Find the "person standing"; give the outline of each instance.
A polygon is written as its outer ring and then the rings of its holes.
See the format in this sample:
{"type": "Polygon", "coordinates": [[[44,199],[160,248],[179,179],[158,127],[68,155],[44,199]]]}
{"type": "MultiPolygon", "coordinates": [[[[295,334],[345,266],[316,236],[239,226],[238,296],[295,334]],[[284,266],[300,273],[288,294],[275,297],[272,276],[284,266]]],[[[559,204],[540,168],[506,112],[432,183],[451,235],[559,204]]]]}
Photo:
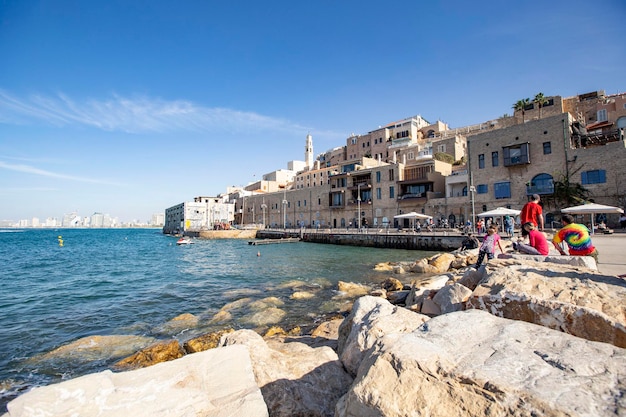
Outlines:
{"type": "Polygon", "coordinates": [[[620,223],[621,230],[622,229],[626,229],[626,214],[622,214],[619,219],[620,223]]]}
{"type": "Polygon", "coordinates": [[[543,255],[545,256],[549,254],[549,246],[546,238],[543,232],[536,230],[535,225],[531,222],[527,222],[522,226],[528,234],[529,244],[521,243],[522,242],[513,243],[513,248],[518,251],[522,253],[534,255],[543,255]]]}
{"type": "MultiPolygon", "coordinates": [[[[542,208],[539,203],[541,197],[537,194],[533,194],[531,200],[524,205],[521,211],[520,216],[520,221],[522,225],[529,222],[533,223],[535,227],[539,227],[539,230],[543,231],[544,227],[544,221],[542,213],[542,208]]],[[[522,235],[527,237],[527,233],[523,227],[522,230],[522,235]]]]}
{"type": "Polygon", "coordinates": [[[564,227],[559,230],[553,237],[552,242],[557,250],[563,255],[567,255],[559,243],[563,242],[567,243],[570,256],[592,256],[598,264],[598,252],[592,243],[589,231],[584,225],[574,223],[574,219],[570,214],[566,214],[561,217],[561,221],[564,227]]]}
{"type": "Polygon", "coordinates": [[[512,217],[508,215],[504,217],[504,221],[505,233],[507,233],[510,238],[514,238],[514,221],[512,217]]]}
{"type": "Polygon", "coordinates": [[[482,244],[479,250],[478,258],[474,268],[478,269],[480,267],[486,255],[489,261],[494,258],[496,243],[499,247],[501,252],[504,253],[503,249],[500,242],[501,239],[497,232],[497,229],[494,227],[489,227],[485,236],[482,244]]]}

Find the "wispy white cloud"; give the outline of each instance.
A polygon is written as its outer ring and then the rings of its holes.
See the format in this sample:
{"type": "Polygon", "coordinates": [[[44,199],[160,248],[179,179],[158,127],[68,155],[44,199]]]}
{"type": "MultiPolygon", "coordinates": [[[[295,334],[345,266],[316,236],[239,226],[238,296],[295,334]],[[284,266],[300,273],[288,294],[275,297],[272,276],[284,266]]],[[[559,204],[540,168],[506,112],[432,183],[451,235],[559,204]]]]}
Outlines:
{"type": "Polygon", "coordinates": [[[90,183],[112,185],[123,185],[118,183],[114,183],[106,180],[97,179],[75,176],[58,173],[37,168],[29,165],[21,164],[11,164],[0,161],[0,169],[25,173],[40,176],[73,181],[90,183]]]}
{"type": "Polygon", "coordinates": [[[92,99],[78,102],[64,94],[53,96],[32,95],[26,98],[17,97],[0,89],[0,123],[30,123],[37,121],[56,126],[83,125],[109,131],[121,131],[131,133],[154,132],[165,132],[177,130],[214,130],[249,131],[253,129],[259,131],[277,131],[292,132],[297,135],[313,130],[283,119],[266,116],[252,112],[246,112],[223,108],[212,108],[200,106],[185,100],[170,101],[146,97],[129,98],[115,95],[103,100],[92,99]]]}

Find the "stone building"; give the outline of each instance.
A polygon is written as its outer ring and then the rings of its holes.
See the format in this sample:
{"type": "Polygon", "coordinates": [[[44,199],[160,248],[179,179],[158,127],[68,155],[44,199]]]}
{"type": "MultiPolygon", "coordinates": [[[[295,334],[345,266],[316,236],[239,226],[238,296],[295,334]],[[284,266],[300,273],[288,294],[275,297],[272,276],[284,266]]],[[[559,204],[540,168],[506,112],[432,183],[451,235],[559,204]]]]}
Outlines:
{"type": "Polygon", "coordinates": [[[626,144],[622,135],[608,135],[595,139],[593,143],[586,142],[590,135],[574,135],[575,119],[569,112],[556,115],[493,131],[471,136],[468,140],[468,165],[471,182],[475,188],[474,198],[477,213],[499,207],[521,209],[532,194],[540,194],[548,226],[562,208],[554,197],[555,183],[579,183],[589,191],[589,199],[602,204],[623,206],[626,188],[619,180],[626,177],[626,144]]]}

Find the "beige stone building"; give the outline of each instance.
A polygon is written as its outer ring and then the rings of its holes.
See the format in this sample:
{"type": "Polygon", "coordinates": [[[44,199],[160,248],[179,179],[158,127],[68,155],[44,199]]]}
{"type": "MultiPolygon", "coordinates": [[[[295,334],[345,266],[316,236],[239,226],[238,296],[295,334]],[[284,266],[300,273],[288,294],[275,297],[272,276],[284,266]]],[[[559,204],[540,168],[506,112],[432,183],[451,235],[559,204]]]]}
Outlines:
{"type": "Polygon", "coordinates": [[[379,228],[405,226],[394,221],[394,216],[413,211],[433,216],[436,222],[445,219],[449,225],[459,226],[481,212],[501,206],[520,209],[532,194],[541,194],[548,223],[560,210],[554,197],[555,184],[565,180],[585,186],[595,202],[624,207],[626,203],[622,182],[625,177],[624,130],[626,126],[626,94],[605,95],[603,90],[571,97],[548,96],[541,107],[532,103],[511,115],[474,125],[453,129],[441,122],[429,123],[420,116],[413,116],[378,128],[362,135],[352,134],[346,140],[346,144],[324,152],[314,159],[312,136],[307,134],[305,145],[305,161],[291,161],[288,170],[278,170],[230,195],[229,203],[235,206],[234,224],[264,227],[301,227],[346,228],[360,225],[379,228]]]}
{"type": "Polygon", "coordinates": [[[476,190],[474,197],[477,213],[499,207],[521,209],[532,194],[539,194],[542,198],[547,225],[557,218],[562,208],[553,197],[556,182],[579,183],[590,192],[589,199],[602,204],[624,206],[626,189],[622,182],[626,175],[626,143],[622,134],[616,133],[577,135],[574,128],[576,121],[570,113],[563,113],[521,124],[468,137],[468,146],[470,179],[476,190]],[[590,136],[594,141],[588,142],[590,136]]]}

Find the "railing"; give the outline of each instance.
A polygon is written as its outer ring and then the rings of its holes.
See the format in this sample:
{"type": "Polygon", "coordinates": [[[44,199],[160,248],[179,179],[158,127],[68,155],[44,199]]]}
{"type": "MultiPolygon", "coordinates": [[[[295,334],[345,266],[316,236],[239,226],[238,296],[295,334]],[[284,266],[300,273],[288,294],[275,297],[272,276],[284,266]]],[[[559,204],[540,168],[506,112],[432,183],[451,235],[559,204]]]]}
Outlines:
{"type": "Polygon", "coordinates": [[[624,128],[603,132],[584,135],[572,135],[571,139],[572,147],[575,148],[586,148],[586,147],[603,145],[607,143],[621,141],[619,140],[624,140],[625,137],[624,128]]]}
{"type": "Polygon", "coordinates": [[[547,185],[535,186],[527,186],[526,189],[526,194],[529,195],[537,194],[542,195],[553,194],[554,192],[554,184],[545,184],[547,185]]]}

